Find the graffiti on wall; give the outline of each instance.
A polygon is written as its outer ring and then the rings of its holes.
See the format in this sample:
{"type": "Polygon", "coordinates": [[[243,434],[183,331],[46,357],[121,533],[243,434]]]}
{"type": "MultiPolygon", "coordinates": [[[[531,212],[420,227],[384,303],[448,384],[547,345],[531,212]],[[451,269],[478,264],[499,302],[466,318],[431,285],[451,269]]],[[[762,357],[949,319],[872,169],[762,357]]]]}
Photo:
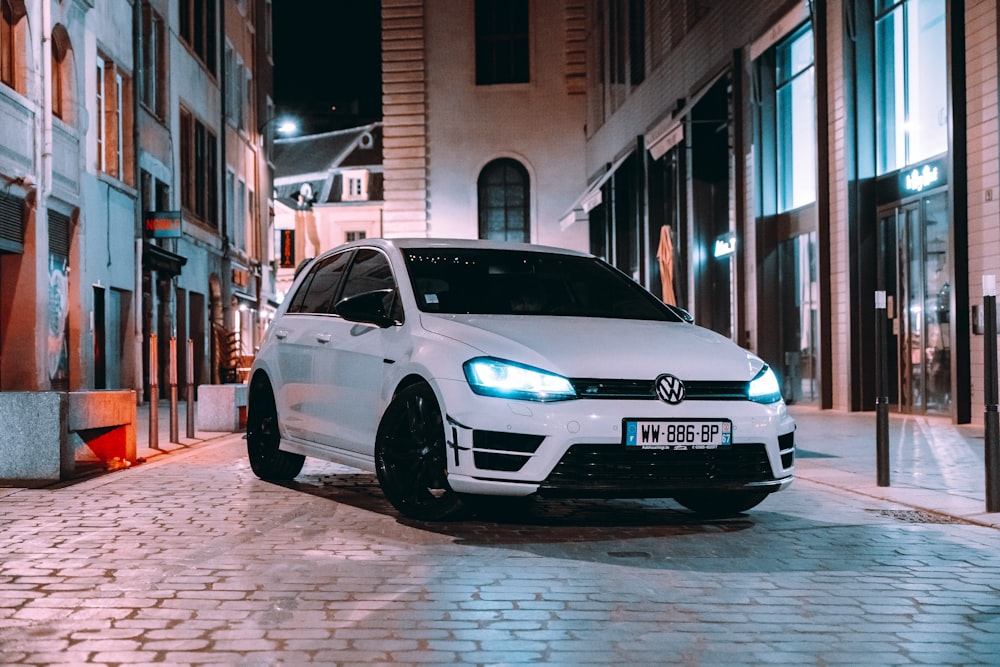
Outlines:
{"type": "Polygon", "coordinates": [[[49,255],[49,279],[47,325],[47,350],[49,379],[54,385],[67,383],[68,379],[68,336],[67,325],[69,304],[67,259],[56,255],[49,255]]]}

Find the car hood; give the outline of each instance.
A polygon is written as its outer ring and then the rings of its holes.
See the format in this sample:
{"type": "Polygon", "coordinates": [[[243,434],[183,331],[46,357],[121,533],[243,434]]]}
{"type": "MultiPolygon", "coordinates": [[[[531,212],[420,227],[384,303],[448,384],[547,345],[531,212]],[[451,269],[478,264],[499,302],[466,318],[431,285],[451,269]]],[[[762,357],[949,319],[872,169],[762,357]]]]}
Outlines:
{"type": "Polygon", "coordinates": [[[653,379],[662,373],[669,373],[686,380],[750,380],[764,363],[728,339],[710,330],[687,323],[571,317],[483,315],[441,315],[422,313],[420,322],[425,330],[469,345],[483,355],[497,357],[530,365],[573,378],[653,379]]]}

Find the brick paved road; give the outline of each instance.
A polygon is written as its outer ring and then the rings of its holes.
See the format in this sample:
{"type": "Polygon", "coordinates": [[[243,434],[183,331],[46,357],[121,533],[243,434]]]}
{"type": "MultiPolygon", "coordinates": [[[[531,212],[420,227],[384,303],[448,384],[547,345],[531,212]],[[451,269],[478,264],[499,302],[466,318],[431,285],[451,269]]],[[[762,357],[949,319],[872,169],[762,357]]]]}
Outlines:
{"type": "Polygon", "coordinates": [[[382,497],[372,476],[312,460],[290,488],[261,482],[250,472],[239,437],[231,436],[157,461],[55,490],[0,489],[0,665],[24,664],[487,664],[762,665],[1000,664],[1000,531],[964,523],[932,523],[935,517],[801,481],[740,519],[698,523],[668,501],[540,503],[520,523],[480,520],[435,526],[400,520],[382,497]]]}

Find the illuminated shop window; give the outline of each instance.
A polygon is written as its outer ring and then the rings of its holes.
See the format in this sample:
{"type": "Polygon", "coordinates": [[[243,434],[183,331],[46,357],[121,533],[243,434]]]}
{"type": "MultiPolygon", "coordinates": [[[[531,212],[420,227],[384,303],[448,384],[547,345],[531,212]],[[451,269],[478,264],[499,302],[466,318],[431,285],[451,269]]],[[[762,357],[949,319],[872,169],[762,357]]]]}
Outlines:
{"type": "Polygon", "coordinates": [[[878,175],[901,169],[947,151],[948,141],[946,0],[906,0],[899,2],[876,0],[876,103],[877,163],[878,175]]]}
{"type": "Polygon", "coordinates": [[[775,80],[776,85],[777,161],[778,177],[777,181],[779,213],[813,203],[816,198],[815,166],[816,162],[815,87],[813,49],[813,33],[810,25],[806,25],[786,40],[777,46],[775,80]]]}

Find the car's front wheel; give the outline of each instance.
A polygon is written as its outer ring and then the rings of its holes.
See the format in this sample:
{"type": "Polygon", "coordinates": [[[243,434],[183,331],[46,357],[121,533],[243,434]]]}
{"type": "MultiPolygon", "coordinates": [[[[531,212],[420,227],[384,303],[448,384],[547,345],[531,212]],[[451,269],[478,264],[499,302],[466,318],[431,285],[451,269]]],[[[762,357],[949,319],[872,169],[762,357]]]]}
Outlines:
{"type": "Polygon", "coordinates": [[[303,467],[305,456],[279,450],[280,437],[277,420],[277,414],[273,391],[270,383],[264,375],[258,374],[252,381],[249,387],[246,436],[248,456],[252,470],[261,479],[274,481],[289,480],[297,476],[303,467]]]}
{"type": "Polygon", "coordinates": [[[691,491],[677,494],[673,497],[678,503],[700,515],[711,518],[720,518],[732,516],[751,509],[759,504],[770,494],[766,491],[691,491]]]}
{"type": "Polygon", "coordinates": [[[375,448],[375,462],[377,474],[383,492],[392,505],[405,516],[419,520],[438,521],[454,518],[464,509],[461,499],[450,487],[447,480],[447,469],[445,431],[441,411],[433,391],[427,384],[422,383],[409,386],[399,391],[387,408],[378,432],[375,448]]]}

